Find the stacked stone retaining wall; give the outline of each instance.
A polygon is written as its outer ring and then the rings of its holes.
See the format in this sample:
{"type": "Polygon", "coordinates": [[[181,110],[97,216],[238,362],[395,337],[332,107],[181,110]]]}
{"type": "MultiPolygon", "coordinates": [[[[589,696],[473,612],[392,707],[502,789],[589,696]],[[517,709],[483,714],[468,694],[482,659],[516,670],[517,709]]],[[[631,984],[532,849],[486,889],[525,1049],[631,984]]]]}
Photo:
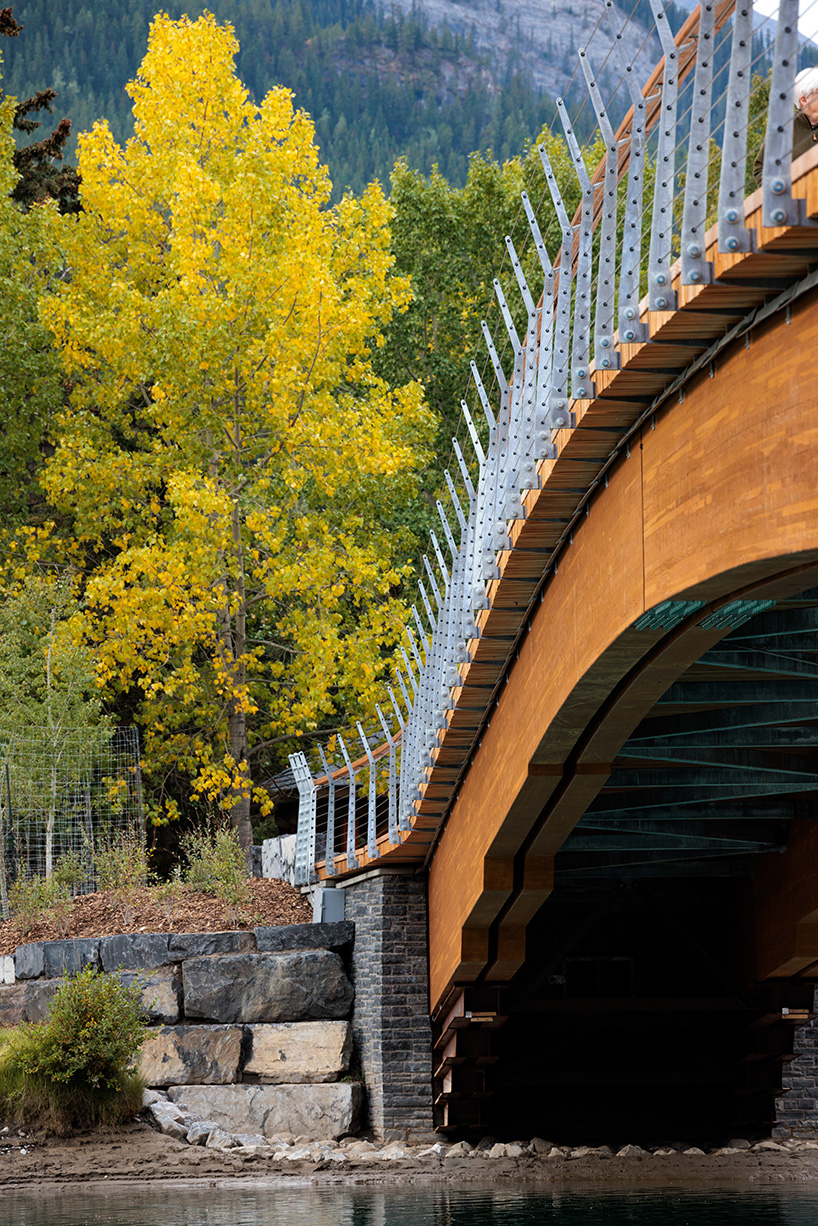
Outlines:
{"type": "Polygon", "coordinates": [[[347,973],[354,937],[353,923],[257,927],[251,932],[176,934],[130,934],[26,944],[17,948],[11,969],[5,958],[0,993],[0,1026],[43,1020],[63,974],[77,974],[86,966],[117,974],[125,984],[138,983],[151,1026],[142,1050],[140,1069],[149,1086],[166,1089],[173,1101],[231,1131],[336,1138],[357,1131],[362,1103],[362,1086],[348,1077],[352,1053],[351,1015],[355,993],[347,973]]]}

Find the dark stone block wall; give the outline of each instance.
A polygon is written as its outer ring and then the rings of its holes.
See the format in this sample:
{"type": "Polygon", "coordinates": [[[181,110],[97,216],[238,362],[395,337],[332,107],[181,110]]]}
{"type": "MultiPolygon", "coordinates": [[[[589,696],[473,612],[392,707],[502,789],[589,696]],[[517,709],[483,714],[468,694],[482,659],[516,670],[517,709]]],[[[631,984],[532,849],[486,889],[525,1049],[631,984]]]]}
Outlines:
{"type": "MultiPolygon", "coordinates": [[[[782,1078],[782,1094],[776,1098],[775,1125],[773,1136],[779,1139],[794,1137],[818,1139],[818,1018],[798,1028],[795,1033],[793,1048],[796,1057],[784,1067],[782,1078]]],[[[813,1011],[818,1012],[818,990],[816,990],[813,1011]]]]}
{"type": "Polygon", "coordinates": [[[356,994],[352,1025],[355,1047],[360,1057],[367,1093],[369,1124],[375,1134],[387,1140],[421,1139],[432,1136],[431,1037],[428,997],[428,953],[426,877],[378,871],[345,887],[346,903],[345,918],[356,923],[351,972],[356,994]]]}

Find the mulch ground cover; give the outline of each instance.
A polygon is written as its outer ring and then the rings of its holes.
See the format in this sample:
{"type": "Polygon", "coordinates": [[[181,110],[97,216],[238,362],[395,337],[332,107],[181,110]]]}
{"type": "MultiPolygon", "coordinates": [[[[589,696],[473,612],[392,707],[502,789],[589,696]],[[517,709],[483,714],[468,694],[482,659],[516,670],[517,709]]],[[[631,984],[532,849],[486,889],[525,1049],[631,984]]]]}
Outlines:
{"type": "Polygon", "coordinates": [[[192,932],[219,931],[310,922],[312,918],[311,904],[294,888],[284,881],[251,877],[248,881],[249,900],[238,908],[238,923],[234,910],[213,894],[185,890],[172,907],[160,903],[151,887],[138,891],[123,901],[110,892],[98,892],[73,898],[65,924],[61,925],[52,917],[44,915],[26,934],[13,919],[0,924],[0,954],[12,954],[17,945],[37,941],[102,936],[132,932],[192,932]]]}

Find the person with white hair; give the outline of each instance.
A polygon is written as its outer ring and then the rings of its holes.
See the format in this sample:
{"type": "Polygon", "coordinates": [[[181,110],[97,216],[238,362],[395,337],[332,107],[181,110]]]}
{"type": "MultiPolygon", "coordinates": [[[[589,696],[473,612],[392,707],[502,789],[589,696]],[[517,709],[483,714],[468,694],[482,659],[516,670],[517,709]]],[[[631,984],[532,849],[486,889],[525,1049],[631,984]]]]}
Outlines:
{"type": "MultiPolygon", "coordinates": [[[[793,92],[793,99],[796,112],[793,121],[792,150],[792,160],[795,160],[818,142],[818,65],[803,70],[796,76],[793,92]]],[[[764,143],[762,143],[754,162],[754,176],[757,183],[761,186],[764,157],[764,143]]]]}

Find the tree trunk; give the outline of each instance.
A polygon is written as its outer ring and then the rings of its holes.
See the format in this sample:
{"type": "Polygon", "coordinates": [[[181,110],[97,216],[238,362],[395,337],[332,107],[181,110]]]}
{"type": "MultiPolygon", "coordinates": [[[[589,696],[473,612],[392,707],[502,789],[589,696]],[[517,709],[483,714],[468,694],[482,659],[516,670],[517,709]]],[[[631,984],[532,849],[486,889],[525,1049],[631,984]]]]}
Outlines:
{"type": "MultiPolygon", "coordinates": [[[[249,779],[247,764],[246,718],[243,709],[234,707],[228,718],[230,752],[235,761],[249,779]]],[[[252,831],[250,819],[251,798],[249,794],[237,796],[230,809],[231,823],[238,833],[239,843],[248,853],[249,863],[249,849],[252,843],[252,831]]]]}
{"type": "MultiPolygon", "coordinates": [[[[4,921],[9,918],[10,912],[7,888],[8,884],[6,857],[6,828],[5,807],[0,800],[0,920],[4,921]]],[[[3,781],[0,777],[0,787],[3,781]]]]}
{"type": "MultiPolygon", "coordinates": [[[[45,875],[49,880],[53,874],[53,846],[57,799],[57,762],[52,758],[51,773],[51,787],[47,815],[45,835],[45,875]]],[[[56,748],[52,751],[56,754],[56,748]]]]}
{"type": "Polygon", "coordinates": [[[232,596],[237,597],[234,619],[230,616],[229,583],[225,576],[225,605],[223,627],[223,641],[226,658],[230,661],[231,678],[234,692],[242,694],[231,701],[228,717],[229,750],[235,765],[234,769],[246,785],[233,788],[234,798],[230,808],[231,824],[238,834],[240,846],[245,849],[249,873],[251,864],[252,829],[250,819],[251,798],[249,792],[250,777],[247,756],[247,721],[243,693],[246,682],[246,668],[245,655],[247,644],[246,634],[247,604],[239,499],[234,498],[231,516],[231,531],[236,573],[232,596]]]}

